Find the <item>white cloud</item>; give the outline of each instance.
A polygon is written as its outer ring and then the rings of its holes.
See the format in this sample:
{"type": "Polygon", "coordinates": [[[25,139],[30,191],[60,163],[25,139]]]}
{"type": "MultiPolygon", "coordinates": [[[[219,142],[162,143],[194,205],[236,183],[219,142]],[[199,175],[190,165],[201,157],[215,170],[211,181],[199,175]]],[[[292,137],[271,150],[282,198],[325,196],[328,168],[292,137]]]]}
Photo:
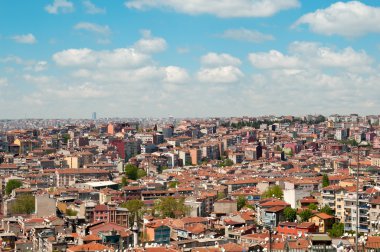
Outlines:
{"type": "Polygon", "coordinates": [[[141,33],[143,37],[138,41],[135,43],[134,48],[135,48],[139,51],[145,53],[157,53],[166,50],[167,46],[165,39],[156,37],[153,37],[150,30],[142,30],[141,33]]]}
{"type": "Polygon", "coordinates": [[[201,61],[202,65],[209,66],[226,66],[230,65],[233,66],[237,66],[241,64],[241,63],[240,59],[237,58],[225,53],[218,54],[216,53],[211,52],[207,54],[203,56],[202,55],[201,61]]]}
{"type": "Polygon", "coordinates": [[[54,82],[54,78],[50,76],[42,75],[35,75],[27,74],[23,76],[23,79],[29,82],[36,84],[40,86],[48,86],[48,85],[53,83],[54,82]]]}
{"type": "Polygon", "coordinates": [[[303,58],[305,62],[307,58],[311,65],[319,67],[328,67],[347,68],[360,67],[362,70],[362,67],[367,67],[372,64],[373,60],[365,51],[356,51],[350,47],[345,48],[341,50],[335,50],[335,51],[331,48],[319,45],[318,43],[302,42],[296,41],[290,45],[289,51],[293,54],[301,58],[303,58]]]}
{"type": "MultiPolygon", "coordinates": [[[[249,53],[249,60],[253,66],[259,69],[278,69],[297,70],[292,73],[296,73],[301,69],[305,69],[309,68],[316,69],[325,69],[336,68],[347,69],[351,71],[357,71],[368,72],[372,70],[371,66],[374,60],[363,51],[356,51],[350,47],[345,48],[341,50],[334,50],[331,48],[323,46],[317,43],[295,41],[289,47],[289,54],[286,55],[276,50],[271,50],[268,52],[249,53]]],[[[286,72],[290,73],[293,71],[288,71],[286,72]]]]}
{"type": "Polygon", "coordinates": [[[297,68],[301,66],[301,63],[297,57],[289,56],[285,55],[282,53],[276,50],[271,50],[268,52],[253,53],[249,54],[249,59],[252,65],[257,68],[262,69],[270,69],[283,68],[290,69],[297,68]]]}
{"type": "Polygon", "coordinates": [[[90,83],[85,83],[78,86],[69,86],[63,89],[48,89],[47,92],[57,96],[60,98],[64,98],[64,99],[68,98],[73,99],[77,98],[81,99],[86,98],[98,98],[105,97],[109,95],[108,92],[90,83]]]}
{"type": "Polygon", "coordinates": [[[274,40],[273,36],[268,34],[264,34],[258,31],[254,30],[250,30],[242,28],[240,29],[231,29],[224,31],[225,32],[219,36],[226,39],[230,39],[240,41],[250,42],[255,43],[259,43],[267,41],[274,40]]]}
{"type": "Polygon", "coordinates": [[[164,80],[167,82],[174,83],[184,83],[189,80],[189,75],[186,69],[181,68],[176,66],[169,66],[165,68],[166,76],[164,80]]]}
{"type": "Polygon", "coordinates": [[[89,0],[86,0],[82,2],[84,7],[85,7],[86,13],[91,14],[102,14],[106,13],[106,12],[105,8],[100,8],[98,7],[89,0]]]}
{"type": "Polygon", "coordinates": [[[326,35],[339,35],[347,37],[354,37],[361,36],[368,33],[380,33],[380,8],[369,6],[357,1],[352,1],[350,2],[337,2],[325,9],[319,9],[314,12],[306,14],[297,20],[293,26],[296,27],[305,24],[309,25],[310,30],[316,33],[326,35]]]}
{"type": "Polygon", "coordinates": [[[67,0],[53,0],[55,1],[51,4],[48,4],[45,8],[46,11],[51,14],[65,13],[69,13],[74,11],[74,4],[71,2],[67,0]]]}
{"type": "Polygon", "coordinates": [[[94,51],[87,48],[81,49],[70,49],[59,52],[53,55],[53,59],[58,65],[63,66],[76,66],[89,67],[93,68],[95,67],[114,68],[137,67],[142,65],[150,61],[150,57],[147,55],[141,53],[132,48],[121,48],[115,49],[111,51],[94,51]]]}
{"type": "Polygon", "coordinates": [[[234,83],[240,80],[244,75],[239,68],[232,66],[221,66],[223,67],[208,68],[204,68],[199,71],[197,75],[199,81],[207,83],[234,83]]]}
{"type": "Polygon", "coordinates": [[[25,68],[25,70],[37,72],[45,71],[47,68],[48,63],[45,61],[38,61],[36,62],[30,62],[25,68]]]}
{"type": "Polygon", "coordinates": [[[308,42],[293,42],[289,47],[288,54],[274,50],[250,54],[249,58],[252,64],[257,70],[252,77],[253,85],[245,90],[247,100],[255,100],[258,106],[254,109],[271,111],[276,108],[277,113],[284,113],[294,111],[301,113],[348,113],[359,109],[364,113],[368,114],[367,105],[373,108],[380,105],[375,94],[380,92],[380,87],[376,84],[380,80],[380,76],[374,67],[374,61],[366,52],[349,47],[341,49],[327,47],[318,43],[308,42]]]}
{"type": "Polygon", "coordinates": [[[0,87],[4,87],[8,85],[8,80],[9,79],[5,78],[0,77],[0,87]]]}
{"type": "Polygon", "coordinates": [[[300,4],[298,0],[233,0],[235,1],[227,0],[185,0],[187,1],[179,0],[168,0],[164,1],[156,0],[130,0],[125,3],[126,7],[140,10],[154,8],[159,8],[173,10],[177,12],[194,15],[203,14],[209,14],[224,18],[245,17],[266,17],[271,16],[280,11],[293,8],[299,7],[300,4]]]}
{"type": "Polygon", "coordinates": [[[104,26],[93,23],[87,22],[80,22],[74,26],[74,29],[79,30],[83,30],[100,34],[105,35],[109,35],[111,32],[111,28],[110,30],[109,26],[105,25],[104,26]]]}
{"type": "MultiPolygon", "coordinates": [[[[190,52],[190,49],[187,47],[178,47],[177,49],[177,53],[180,54],[186,54],[190,52]]],[[[379,47],[380,49],[380,46],[379,47]]]]}
{"type": "Polygon", "coordinates": [[[8,66],[12,64],[20,65],[24,67],[23,69],[28,71],[39,72],[46,70],[47,68],[48,63],[45,61],[28,60],[15,56],[7,56],[9,57],[1,58],[0,59],[0,63],[4,63],[8,65],[8,66]]]}
{"type": "Polygon", "coordinates": [[[37,40],[33,34],[29,33],[29,34],[20,35],[16,35],[12,37],[11,37],[15,42],[25,44],[33,44],[37,42],[37,40]]]}

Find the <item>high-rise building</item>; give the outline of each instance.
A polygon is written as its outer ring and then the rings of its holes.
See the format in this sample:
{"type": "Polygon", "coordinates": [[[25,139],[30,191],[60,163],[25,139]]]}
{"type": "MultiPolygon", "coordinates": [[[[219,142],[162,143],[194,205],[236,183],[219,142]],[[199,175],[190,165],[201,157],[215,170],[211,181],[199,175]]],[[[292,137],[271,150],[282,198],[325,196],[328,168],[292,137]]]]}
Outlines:
{"type": "Polygon", "coordinates": [[[97,115],[96,112],[93,112],[92,115],[92,120],[96,120],[97,119],[97,115]]]}

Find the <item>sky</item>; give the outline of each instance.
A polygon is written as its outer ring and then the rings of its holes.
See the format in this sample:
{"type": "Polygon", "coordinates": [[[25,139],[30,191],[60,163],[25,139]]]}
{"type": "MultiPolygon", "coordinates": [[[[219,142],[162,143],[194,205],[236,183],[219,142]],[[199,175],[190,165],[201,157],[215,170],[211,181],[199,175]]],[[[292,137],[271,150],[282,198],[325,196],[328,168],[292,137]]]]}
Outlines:
{"type": "Polygon", "coordinates": [[[97,113],[98,117],[169,117],[249,116],[270,115],[343,114],[358,113],[363,115],[380,114],[380,1],[243,0],[33,0],[2,0],[0,6],[0,119],[29,118],[90,118],[93,111],[97,113]]]}

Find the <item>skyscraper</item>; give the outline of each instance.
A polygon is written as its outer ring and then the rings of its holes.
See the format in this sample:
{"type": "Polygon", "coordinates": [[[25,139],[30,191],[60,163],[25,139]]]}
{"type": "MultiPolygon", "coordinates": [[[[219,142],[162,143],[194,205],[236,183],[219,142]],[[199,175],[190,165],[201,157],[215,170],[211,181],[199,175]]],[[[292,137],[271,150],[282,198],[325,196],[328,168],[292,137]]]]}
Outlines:
{"type": "Polygon", "coordinates": [[[96,120],[97,118],[96,112],[93,112],[92,115],[92,120],[96,120]]]}

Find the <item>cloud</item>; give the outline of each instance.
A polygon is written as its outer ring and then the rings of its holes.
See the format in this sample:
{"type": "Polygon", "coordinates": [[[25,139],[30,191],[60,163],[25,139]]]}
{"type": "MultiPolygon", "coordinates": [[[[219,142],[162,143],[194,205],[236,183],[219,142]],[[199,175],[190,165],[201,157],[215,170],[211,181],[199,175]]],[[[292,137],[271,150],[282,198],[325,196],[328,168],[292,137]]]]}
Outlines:
{"type": "Polygon", "coordinates": [[[48,63],[45,61],[38,61],[36,62],[32,62],[25,67],[25,70],[36,72],[41,72],[46,70],[47,68],[48,63]]]}
{"type": "Polygon", "coordinates": [[[58,65],[68,67],[88,67],[93,68],[97,67],[112,68],[130,68],[142,66],[150,61],[150,57],[137,51],[133,48],[121,48],[115,49],[111,51],[106,50],[104,51],[94,51],[87,48],[81,49],[69,49],[55,53],[53,56],[53,59],[58,65]]]}
{"type": "Polygon", "coordinates": [[[289,56],[285,55],[282,53],[276,50],[270,50],[269,52],[265,52],[253,53],[249,54],[249,59],[252,65],[257,68],[262,69],[266,69],[287,68],[296,68],[301,67],[301,63],[297,57],[289,56]]]}
{"type": "Polygon", "coordinates": [[[141,32],[143,37],[138,41],[135,43],[134,48],[139,51],[145,53],[157,53],[166,50],[167,46],[165,39],[161,38],[152,37],[151,32],[150,30],[142,30],[141,32]]]}
{"type": "Polygon", "coordinates": [[[8,85],[8,80],[9,79],[5,78],[0,77],[0,87],[4,87],[8,85]]]}
{"type": "Polygon", "coordinates": [[[227,66],[225,65],[237,66],[241,64],[241,63],[240,59],[237,58],[225,53],[218,54],[216,53],[211,52],[201,57],[201,61],[202,65],[211,66],[227,66]]]}
{"type": "Polygon", "coordinates": [[[349,2],[337,2],[325,9],[319,9],[314,12],[310,13],[304,15],[295,22],[292,27],[297,27],[303,24],[308,25],[310,30],[316,33],[324,35],[340,35],[346,37],[356,37],[364,35],[368,33],[380,33],[380,8],[369,6],[357,1],[351,1],[349,2]]]}
{"type": "Polygon", "coordinates": [[[106,25],[104,26],[93,23],[87,22],[79,22],[81,23],[77,23],[74,27],[74,29],[79,30],[83,30],[87,31],[92,32],[103,35],[107,35],[111,34],[111,29],[106,25]]]}
{"type": "Polygon", "coordinates": [[[221,38],[230,39],[240,41],[255,43],[259,43],[267,41],[274,40],[273,36],[268,34],[264,34],[258,31],[254,30],[250,30],[242,28],[240,29],[233,29],[225,30],[223,34],[219,35],[221,38]]]}
{"type": "Polygon", "coordinates": [[[100,8],[98,7],[89,0],[86,0],[82,2],[82,3],[85,8],[86,13],[91,14],[102,14],[106,13],[106,9],[104,8],[100,8]]]}
{"type": "Polygon", "coordinates": [[[374,60],[365,51],[355,50],[351,47],[341,48],[332,48],[313,42],[303,42],[297,41],[290,44],[287,53],[274,50],[249,54],[249,60],[256,70],[252,76],[253,84],[244,91],[246,101],[254,100],[257,105],[256,110],[271,110],[276,109],[280,113],[286,113],[286,111],[296,111],[300,113],[348,113],[360,110],[364,113],[371,113],[364,106],[372,106],[371,111],[380,104],[374,94],[380,91],[380,87],[376,83],[380,80],[380,76],[376,70],[374,60]]]}
{"type": "Polygon", "coordinates": [[[164,79],[164,81],[171,83],[184,83],[190,79],[188,72],[184,69],[176,66],[169,66],[165,68],[166,76],[164,79]]]}
{"type": "Polygon", "coordinates": [[[350,47],[345,48],[341,50],[336,50],[316,43],[310,42],[294,41],[289,47],[289,54],[287,55],[275,50],[271,50],[268,52],[249,53],[249,60],[253,66],[259,69],[290,69],[297,70],[310,68],[315,69],[325,69],[338,68],[353,71],[362,71],[366,72],[371,71],[371,66],[374,60],[363,51],[356,51],[350,47]]]}
{"type": "MultiPolygon", "coordinates": [[[[178,47],[177,49],[177,53],[180,54],[186,54],[190,52],[190,49],[187,47],[178,47]]],[[[379,47],[380,49],[380,46],[379,47]]]]}
{"type": "Polygon", "coordinates": [[[54,2],[45,6],[45,9],[48,13],[53,14],[66,13],[70,13],[74,11],[74,4],[71,2],[67,0],[54,0],[54,2]]]}
{"type": "Polygon", "coordinates": [[[209,53],[201,57],[201,62],[202,68],[197,72],[197,77],[200,82],[209,83],[234,83],[240,80],[244,75],[238,67],[241,63],[241,60],[226,53],[221,53],[219,54],[212,52],[209,53]]]}
{"type": "Polygon", "coordinates": [[[20,65],[24,67],[23,69],[27,71],[40,72],[46,70],[47,68],[48,63],[46,61],[26,60],[20,57],[14,56],[7,56],[9,57],[1,58],[0,59],[0,63],[4,63],[8,65],[9,66],[12,64],[20,65]]]}
{"type": "Polygon", "coordinates": [[[141,10],[154,8],[167,9],[182,13],[193,15],[208,14],[224,18],[249,17],[266,17],[271,16],[280,11],[299,7],[300,5],[299,0],[233,0],[235,1],[227,0],[209,0],[205,1],[195,0],[169,0],[165,1],[155,0],[131,0],[125,2],[126,7],[141,10]]]}
{"type": "Polygon", "coordinates": [[[16,35],[12,37],[11,37],[15,42],[25,44],[33,44],[37,43],[37,40],[33,34],[29,33],[29,34],[20,35],[16,35]]]}
{"type": "Polygon", "coordinates": [[[291,44],[289,48],[289,52],[297,56],[305,62],[308,57],[309,64],[315,67],[336,68],[344,68],[349,69],[358,68],[362,71],[365,67],[369,67],[373,62],[373,60],[365,51],[361,50],[357,51],[350,47],[345,48],[340,50],[335,50],[329,47],[323,46],[317,43],[303,42],[296,41],[291,44]]]}
{"type": "Polygon", "coordinates": [[[199,81],[206,83],[234,83],[240,80],[244,75],[239,68],[232,66],[220,66],[222,67],[208,68],[204,68],[199,71],[197,75],[199,81]]]}

